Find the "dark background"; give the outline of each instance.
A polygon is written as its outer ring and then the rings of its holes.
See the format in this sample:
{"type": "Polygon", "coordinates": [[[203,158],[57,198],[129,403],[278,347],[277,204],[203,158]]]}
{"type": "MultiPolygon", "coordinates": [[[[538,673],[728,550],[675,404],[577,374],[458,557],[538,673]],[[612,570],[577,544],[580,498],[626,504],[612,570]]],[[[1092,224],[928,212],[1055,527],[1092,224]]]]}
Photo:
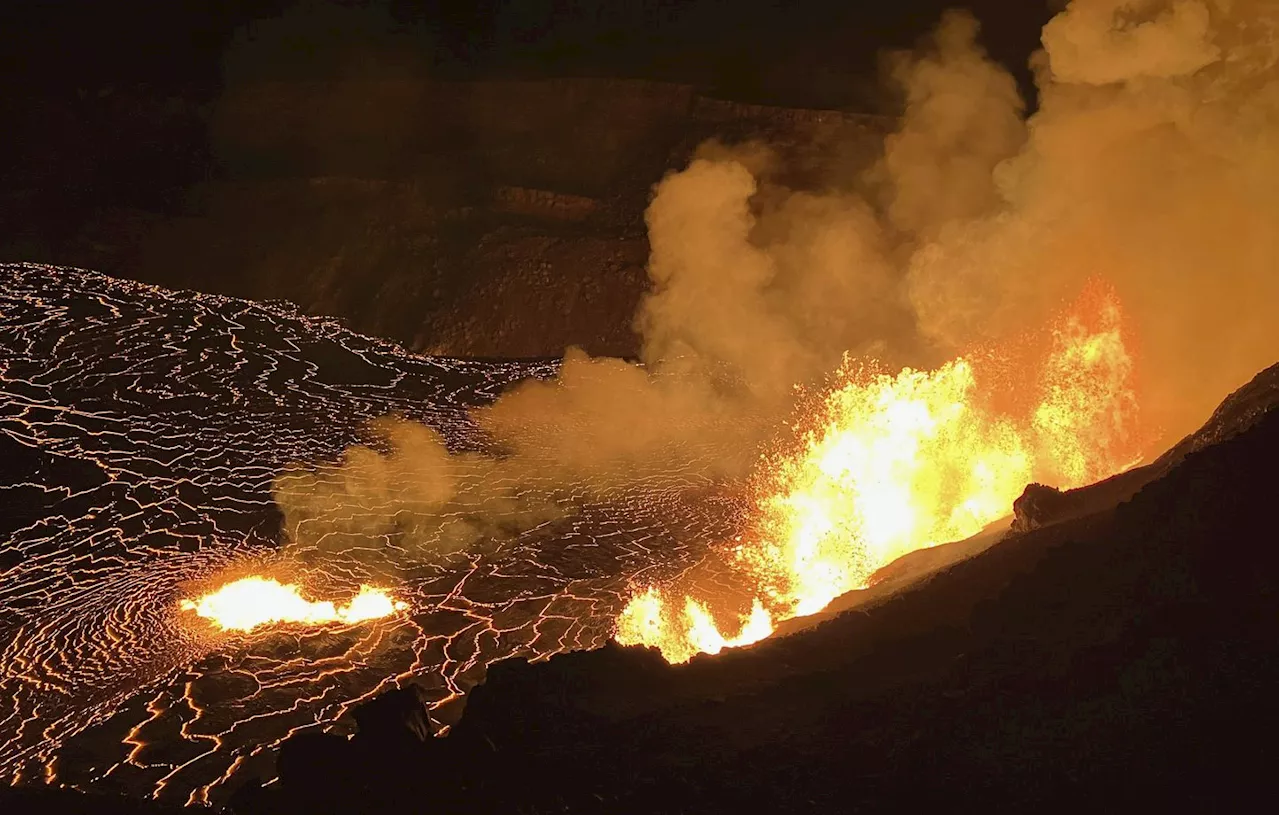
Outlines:
{"type": "Polygon", "coordinates": [[[983,22],[984,40],[992,55],[1027,81],[1025,63],[1054,4],[1046,0],[972,0],[966,3],[926,0],[891,3],[862,0],[793,0],[787,3],[752,0],[609,0],[601,3],[582,0],[230,0],[202,3],[145,0],[50,0],[4,5],[6,97],[73,94],[119,84],[141,83],[161,91],[214,95],[220,84],[223,55],[233,40],[268,34],[284,20],[291,32],[257,55],[252,70],[274,73],[324,74],[323,51],[364,47],[383,52],[401,51],[421,70],[448,76],[613,76],[696,83],[731,98],[797,106],[837,106],[858,103],[856,85],[873,72],[879,49],[909,46],[934,25],[944,8],[968,8],[983,22]]]}
{"type": "MultiPolygon", "coordinates": [[[[821,116],[785,113],[796,108],[893,115],[898,104],[877,82],[883,53],[916,45],[951,4],[943,0],[764,3],[751,0],[611,0],[463,0],[351,2],[340,0],[231,0],[211,3],[77,0],[4,4],[0,16],[0,257],[89,267],[148,282],[256,298],[285,298],[421,350],[490,355],[554,354],[571,342],[605,354],[634,352],[628,321],[645,283],[643,210],[650,186],[708,136],[867,154],[857,137],[815,127],[821,116]],[[511,321],[507,301],[528,304],[530,326],[511,321]],[[528,93],[503,81],[542,81],[528,93]]],[[[977,0],[966,5],[982,23],[982,43],[1016,75],[1029,105],[1035,106],[1027,61],[1052,10],[1043,0],[977,0]]]]}

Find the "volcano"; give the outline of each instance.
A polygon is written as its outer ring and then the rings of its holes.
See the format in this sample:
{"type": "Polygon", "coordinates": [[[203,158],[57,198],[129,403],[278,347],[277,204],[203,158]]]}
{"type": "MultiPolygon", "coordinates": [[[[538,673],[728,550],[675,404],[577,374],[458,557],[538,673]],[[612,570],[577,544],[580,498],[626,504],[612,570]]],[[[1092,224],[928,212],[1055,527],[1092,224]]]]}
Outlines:
{"type": "Polygon", "coordinates": [[[153,15],[106,4],[76,15],[21,3],[0,156],[0,813],[57,808],[301,812],[599,813],[1024,809],[1243,809],[1270,776],[1273,645],[1277,301],[1278,4],[1256,0],[1075,0],[1034,8],[772,3],[408,4],[398,0],[276,0],[153,15]]]}
{"type": "Polygon", "coordinates": [[[110,793],[254,813],[414,809],[426,800],[445,811],[659,811],[891,809],[949,803],[1017,805],[1100,796],[1112,785],[1137,803],[1221,803],[1262,777],[1270,736],[1249,712],[1271,698],[1277,368],[1230,396],[1204,426],[1149,464],[1068,492],[1032,484],[1009,508],[1014,523],[898,558],[819,614],[791,619],[761,643],[672,666],[655,651],[611,643],[616,618],[640,584],[685,578],[700,592],[724,584],[707,542],[726,538],[743,520],[743,497],[672,472],[609,497],[579,496],[573,512],[528,523],[492,524],[470,545],[407,556],[405,528],[386,529],[355,550],[327,551],[326,536],[298,537],[273,503],[273,478],[303,462],[339,461],[351,444],[371,444],[369,421],[394,413],[428,426],[460,454],[486,446],[468,414],[517,380],[553,378],[557,363],[422,358],[287,306],[160,289],[71,268],[3,265],[4,542],[0,549],[4,693],[15,701],[0,723],[0,760],[11,783],[6,811],[67,805],[103,811],[110,793]],[[283,593],[299,614],[214,626],[197,609],[225,589],[248,585],[283,593]]]}

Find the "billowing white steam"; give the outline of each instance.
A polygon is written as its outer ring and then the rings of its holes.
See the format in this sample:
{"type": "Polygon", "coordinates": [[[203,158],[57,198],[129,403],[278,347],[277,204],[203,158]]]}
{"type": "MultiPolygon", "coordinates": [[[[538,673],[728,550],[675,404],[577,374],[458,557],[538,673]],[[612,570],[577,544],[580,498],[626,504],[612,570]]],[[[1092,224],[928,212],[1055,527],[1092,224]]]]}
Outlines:
{"type": "MultiPolygon", "coordinates": [[[[774,182],[758,147],[708,146],[683,170],[658,183],[648,213],[653,287],[635,319],[643,340],[643,367],[569,351],[558,382],[525,384],[476,416],[503,456],[450,456],[429,431],[388,425],[393,455],[354,448],[341,472],[282,478],[276,496],[292,529],[303,519],[315,530],[365,523],[381,530],[417,517],[425,546],[462,507],[468,536],[486,533],[492,507],[541,519],[568,495],[596,494],[677,470],[715,478],[742,477],[793,406],[796,386],[817,382],[839,364],[842,354],[872,354],[890,365],[930,366],[980,341],[1000,339],[1040,323],[1095,276],[1115,285],[1136,335],[1140,392],[1146,416],[1172,437],[1199,422],[1221,396],[1277,357],[1277,160],[1276,5],[1258,0],[1074,0],[1043,29],[1044,50],[1035,56],[1040,107],[1028,119],[1012,78],[976,45],[977,23],[964,13],[945,16],[927,49],[895,58],[891,75],[906,97],[904,116],[864,181],[868,195],[787,189],[774,182]],[[358,522],[348,509],[354,503],[367,508],[358,522]]],[[[831,190],[848,190],[848,179],[832,179],[831,190]]]]}

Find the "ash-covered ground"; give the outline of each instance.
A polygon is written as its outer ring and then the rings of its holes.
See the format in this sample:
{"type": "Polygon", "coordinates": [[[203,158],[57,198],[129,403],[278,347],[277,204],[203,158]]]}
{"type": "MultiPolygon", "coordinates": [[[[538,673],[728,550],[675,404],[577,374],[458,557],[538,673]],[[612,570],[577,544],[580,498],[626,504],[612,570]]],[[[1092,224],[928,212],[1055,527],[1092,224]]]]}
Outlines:
{"type": "Polygon", "coordinates": [[[272,500],[272,479],[293,467],[334,461],[346,447],[368,439],[367,422],[392,413],[432,426],[454,450],[483,444],[466,414],[521,378],[554,376],[558,361],[478,362],[417,356],[279,303],[261,304],[188,292],[173,292],[76,269],[21,264],[0,266],[0,468],[0,700],[0,772],[11,782],[51,783],[180,803],[222,803],[244,777],[271,778],[275,749],[290,734],[335,722],[348,730],[350,706],[409,679],[424,690],[444,722],[456,716],[456,702],[492,661],[515,655],[530,659],[605,644],[631,581],[666,577],[699,563],[711,543],[732,530],[740,499],[676,472],[607,499],[558,496],[563,512],[538,524],[502,527],[501,515],[463,545],[400,549],[395,530],[369,540],[359,549],[312,559],[298,541],[283,555],[282,519],[272,500]],[[410,604],[401,616],[358,625],[223,636],[178,608],[178,601],[215,580],[263,567],[341,592],[370,579],[410,604]]]}

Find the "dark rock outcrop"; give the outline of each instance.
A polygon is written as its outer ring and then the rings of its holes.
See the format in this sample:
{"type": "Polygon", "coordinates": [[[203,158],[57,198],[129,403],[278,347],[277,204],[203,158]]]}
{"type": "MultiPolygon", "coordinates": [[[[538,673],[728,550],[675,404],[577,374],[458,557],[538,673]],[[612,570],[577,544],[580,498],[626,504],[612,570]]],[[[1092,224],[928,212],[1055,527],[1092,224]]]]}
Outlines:
{"type": "Polygon", "coordinates": [[[1205,447],[1222,442],[1249,429],[1267,413],[1277,408],[1277,365],[1271,365],[1227,397],[1203,426],[1180,441],[1154,461],[1091,485],[1067,491],[1032,483],[1014,503],[1013,532],[1022,532],[1089,514],[1129,499],[1145,485],[1163,476],[1189,455],[1205,447]]]}
{"type": "Polygon", "coordinates": [[[1035,483],[1027,485],[1022,495],[1013,504],[1014,519],[1011,525],[1012,532],[1023,532],[1038,528],[1061,519],[1071,504],[1062,491],[1054,487],[1035,483]]]}
{"type": "MultiPolygon", "coordinates": [[[[278,782],[297,792],[290,800],[293,807],[317,813],[340,811],[355,805],[358,811],[388,811],[395,801],[404,801],[404,788],[419,790],[419,782],[433,778],[437,741],[431,738],[435,731],[419,688],[411,685],[385,692],[352,711],[358,731],[350,740],[334,733],[312,732],[299,733],[285,742],[276,761],[278,782]],[[384,793],[388,790],[396,791],[389,800],[384,793]],[[353,803],[353,796],[359,797],[360,804],[353,803]]],[[[252,782],[238,790],[227,805],[231,811],[270,811],[277,803],[277,795],[252,782]]],[[[439,805],[438,795],[431,784],[422,786],[419,796],[420,804],[439,805]]]]}
{"type": "Polygon", "coordinates": [[[353,713],[361,739],[375,739],[384,743],[399,741],[408,743],[411,739],[422,742],[434,735],[435,729],[426,708],[426,702],[419,688],[414,684],[378,695],[370,702],[359,706],[353,713]]]}

